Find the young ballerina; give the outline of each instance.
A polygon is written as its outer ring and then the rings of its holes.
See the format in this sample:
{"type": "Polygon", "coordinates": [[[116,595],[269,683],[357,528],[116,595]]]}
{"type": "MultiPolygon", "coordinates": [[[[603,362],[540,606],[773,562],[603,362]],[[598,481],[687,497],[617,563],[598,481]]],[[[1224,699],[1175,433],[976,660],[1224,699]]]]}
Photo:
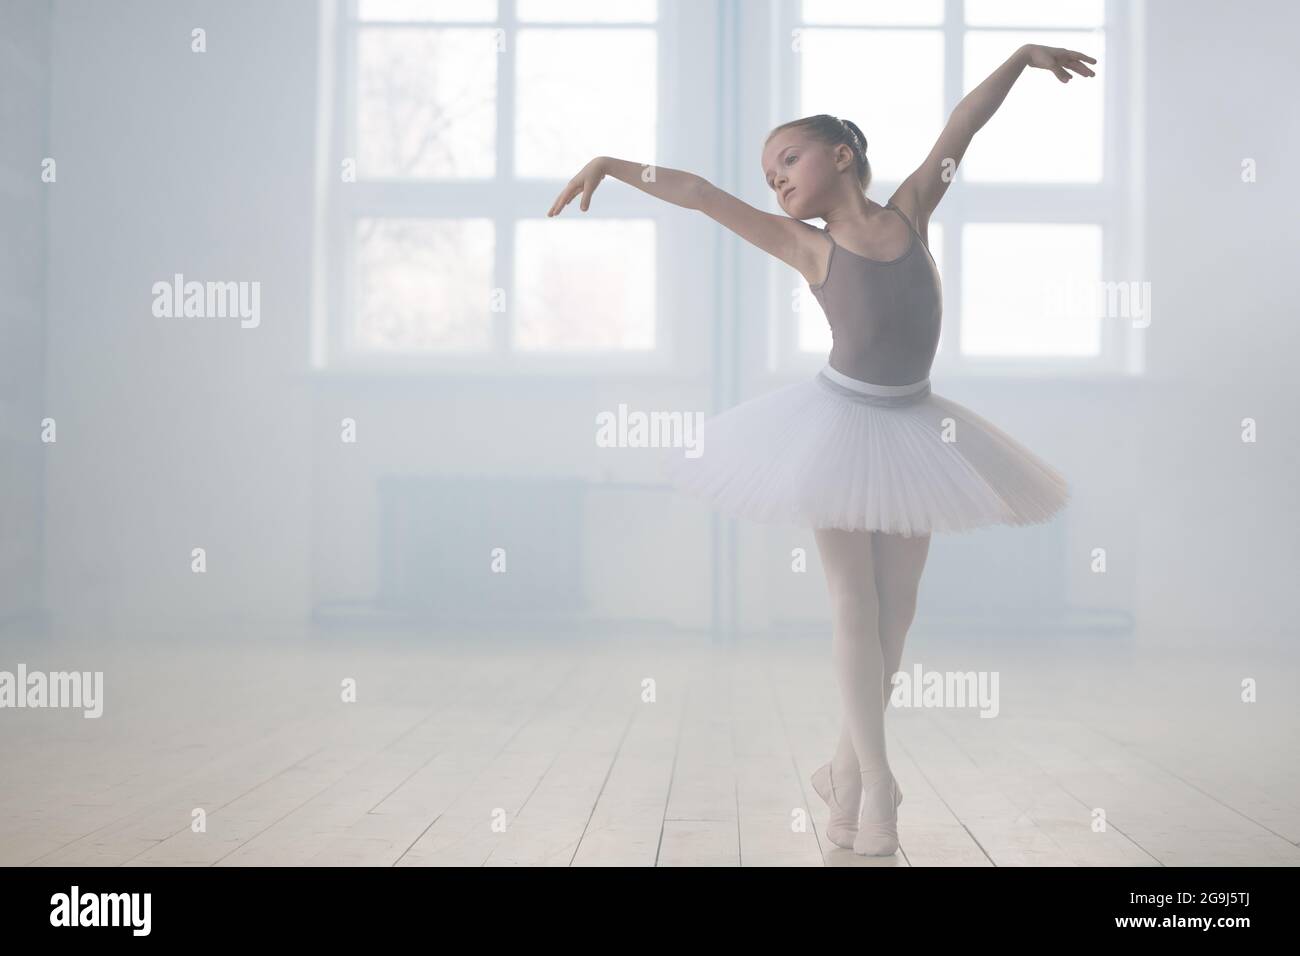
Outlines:
{"type": "Polygon", "coordinates": [[[887,762],[883,720],[895,674],[899,669],[932,533],[964,531],[992,524],[1026,525],[1046,521],[1067,504],[1070,488],[1059,473],[1000,428],[963,406],[932,393],[928,375],[937,349],[942,305],[940,278],[925,236],[928,222],[974,134],[989,120],[1026,66],[1051,70],[1065,84],[1071,70],[1091,78],[1096,59],[1072,50],[1025,44],[958,104],[926,159],[882,207],[865,196],[871,177],[864,136],[855,124],[823,114],[786,123],[769,133],[761,157],[763,173],[786,216],[758,210],[694,174],[660,167],[648,178],[639,164],[603,156],[592,161],[567,184],[547,214],[554,217],[579,193],[584,212],[598,183],[608,174],[668,202],[701,211],[801,273],[826,314],[834,339],[828,360],[815,377],[761,395],[705,420],[703,455],[671,459],[673,486],[735,517],[813,528],[833,610],[832,660],[845,714],[836,754],[813,774],[811,783],[830,809],[827,838],[862,855],[889,856],[898,850],[897,808],[903,798],[887,762]],[[802,222],[813,217],[829,223],[823,230],[802,222]]]}

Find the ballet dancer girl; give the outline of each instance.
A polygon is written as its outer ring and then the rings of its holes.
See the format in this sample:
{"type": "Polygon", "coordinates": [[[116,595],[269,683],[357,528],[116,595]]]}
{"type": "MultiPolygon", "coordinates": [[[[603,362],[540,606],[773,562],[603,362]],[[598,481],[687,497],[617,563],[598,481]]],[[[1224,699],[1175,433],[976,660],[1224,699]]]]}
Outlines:
{"type": "Polygon", "coordinates": [[[801,273],[825,313],[834,337],[828,360],[816,376],[750,399],[704,421],[702,456],[672,458],[669,477],[675,488],[735,517],[812,528],[825,572],[832,613],[832,662],[845,713],[835,756],[812,775],[813,787],[830,808],[827,837],[861,855],[890,856],[898,850],[897,807],[903,798],[887,760],[883,718],[911,622],[932,533],[959,532],[994,524],[1025,525],[1046,521],[1063,508],[1071,495],[1064,477],[1001,429],[964,406],[932,393],[928,376],[938,345],[942,299],[939,273],[928,248],[927,226],[973,136],[992,116],[1026,66],[1050,70],[1065,84],[1077,73],[1091,78],[1096,59],[1072,50],[1025,44],[959,102],[927,157],[882,206],[866,197],[871,178],[866,138],[855,124],[823,114],[788,122],[770,131],[761,154],[762,172],[785,216],[760,211],[692,173],[660,167],[644,178],[642,165],[608,157],[593,159],[566,185],[547,214],[554,217],[579,193],[583,212],[606,174],[676,205],[702,212],[801,273]],[[816,218],[828,224],[820,229],[802,221],[816,218]]]}

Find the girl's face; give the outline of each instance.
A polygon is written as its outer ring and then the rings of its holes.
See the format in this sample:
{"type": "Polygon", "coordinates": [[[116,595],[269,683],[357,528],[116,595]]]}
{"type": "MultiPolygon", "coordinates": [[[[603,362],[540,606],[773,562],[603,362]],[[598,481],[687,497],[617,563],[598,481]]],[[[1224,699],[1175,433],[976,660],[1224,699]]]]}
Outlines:
{"type": "Polygon", "coordinates": [[[823,143],[808,138],[798,129],[782,131],[770,139],[762,152],[762,168],[768,187],[775,192],[779,205],[791,218],[802,219],[813,218],[832,205],[830,194],[836,181],[838,173],[833,157],[834,150],[823,143]]]}

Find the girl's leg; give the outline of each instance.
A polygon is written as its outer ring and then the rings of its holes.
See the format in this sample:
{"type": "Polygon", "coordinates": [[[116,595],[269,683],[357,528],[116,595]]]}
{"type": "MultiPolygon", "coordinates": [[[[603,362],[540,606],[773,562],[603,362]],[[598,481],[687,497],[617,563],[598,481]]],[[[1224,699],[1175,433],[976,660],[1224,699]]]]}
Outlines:
{"type": "Polygon", "coordinates": [[[873,533],[874,563],[880,607],[879,625],[885,665],[885,683],[886,705],[893,689],[892,677],[900,669],[907,635],[915,616],[920,581],[930,547],[930,535],[906,537],[900,535],[873,533]]]}
{"type": "MultiPolygon", "coordinates": [[[[892,692],[892,676],[900,669],[906,636],[915,615],[919,583],[929,550],[930,535],[910,537],[874,532],[870,536],[872,540],[872,561],[879,609],[878,626],[883,658],[883,688],[882,709],[887,710],[889,697],[892,692]]],[[[846,715],[836,753],[832,761],[832,769],[836,778],[847,781],[855,779],[859,766],[846,715]]]]}
{"type": "MultiPolygon", "coordinates": [[[[840,529],[814,529],[815,536],[825,573],[832,610],[832,657],[836,680],[841,693],[848,734],[859,769],[887,770],[883,725],[884,660],[879,633],[879,605],[873,567],[872,535],[868,532],[853,532],[840,529]]],[[[857,779],[855,774],[839,777],[843,780],[857,779]]]]}

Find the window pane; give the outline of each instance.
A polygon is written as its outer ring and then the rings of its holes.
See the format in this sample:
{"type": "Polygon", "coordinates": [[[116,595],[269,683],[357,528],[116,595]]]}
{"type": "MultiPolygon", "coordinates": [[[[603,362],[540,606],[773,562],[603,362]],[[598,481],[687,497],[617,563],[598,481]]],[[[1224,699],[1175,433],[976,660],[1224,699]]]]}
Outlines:
{"type": "MultiPolygon", "coordinates": [[[[1075,79],[1064,85],[1049,71],[1026,68],[991,121],[977,133],[961,164],[960,175],[973,182],[1101,182],[1103,175],[1103,118],[1105,71],[1089,78],[1072,73],[1075,79]]],[[[974,89],[1023,43],[1030,42],[1078,50],[1105,62],[1104,33],[1022,33],[991,31],[966,34],[964,92],[974,89]]]]}
{"type": "Polygon", "coordinates": [[[492,177],[495,173],[495,123],[497,60],[494,29],[362,28],[358,33],[358,177],[492,177]]]}
{"type": "Polygon", "coordinates": [[[516,234],[516,279],[514,293],[514,344],[523,350],[614,350],[653,349],[655,342],[655,223],[651,221],[603,219],[581,222],[546,219],[519,221],[516,234]]]}
{"type": "Polygon", "coordinates": [[[356,222],[356,322],[353,336],[357,350],[483,350],[491,343],[491,280],[494,250],[494,230],[491,220],[361,219],[356,222]]]}
{"type": "Polygon", "coordinates": [[[495,20],[498,15],[496,0],[358,0],[358,18],[363,20],[380,21],[404,20],[415,21],[474,21],[495,20]]]}
{"type": "Polygon", "coordinates": [[[522,21],[585,22],[654,22],[658,17],[657,0],[620,0],[616,4],[606,0],[517,0],[517,18],[522,21]]]}
{"type": "Polygon", "coordinates": [[[1104,25],[1104,0],[1013,0],[965,0],[966,23],[975,25],[1061,27],[1099,27],[1104,25]]]}
{"type": "Polygon", "coordinates": [[[1101,313],[1098,296],[1102,269],[1102,228],[1095,224],[980,223],[966,225],[963,230],[961,353],[972,356],[1095,356],[1100,354],[1101,313]]]}
{"type": "Polygon", "coordinates": [[[532,29],[519,31],[517,69],[516,176],[568,179],[596,155],[624,156],[651,163],[655,159],[657,103],[657,38],[654,30],[599,30],[532,29]]]}
{"type": "Polygon", "coordinates": [[[905,3],[900,3],[895,0],[803,0],[802,17],[804,23],[861,24],[878,25],[937,25],[943,23],[943,0],[909,0],[905,3]]]}
{"type": "MultiPolygon", "coordinates": [[[[820,305],[805,282],[799,281],[796,295],[792,297],[793,307],[797,312],[798,326],[798,347],[801,351],[828,354],[833,344],[828,321],[820,305]]],[[[936,222],[931,222],[927,229],[928,244],[942,279],[943,275],[943,226],[936,222]]]]}
{"type": "Polygon", "coordinates": [[[811,29],[802,31],[799,61],[802,87],[801,115],[828,113],[853,121],[866,135],[873,179],[900,181],[915,169],[929,152],[943,125],[943,61],[942,34],[939,30],[891,31],[811,29]],[[845,83],[845,64],[853,64],[853,83],[845,83]]]}
{"type": "Polygon", "coordinates": [[[796,311],[798,347],[801,351],[817,353],[824,356],[829,354],[833,342],[827,317],[807,285],[796,275],[796,280],[799,284],[791,298],[792,308],[796,311]]]}

